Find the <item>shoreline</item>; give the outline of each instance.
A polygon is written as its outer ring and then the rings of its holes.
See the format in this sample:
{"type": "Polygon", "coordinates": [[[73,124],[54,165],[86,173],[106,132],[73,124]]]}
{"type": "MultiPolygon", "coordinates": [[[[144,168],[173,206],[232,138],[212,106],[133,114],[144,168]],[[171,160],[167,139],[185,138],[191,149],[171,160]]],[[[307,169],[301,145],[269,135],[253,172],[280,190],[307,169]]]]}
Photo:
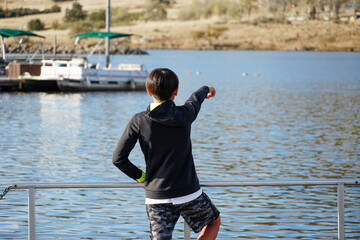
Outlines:
{"type": "MultiPolygon", "coordinates": [[[[216,19],[193,20],[195,21],[177,21],[171,20],[161,21],[137,22],[132,25],[114,26],[110,27],[112,32],[130,33],[135,35],[128,40],[122,39],[115,39],[119,44],[118,46],[124,49],[170,49],[193,50],[239,50],[304,51],[337,52],[360,52],[360,21],[335,23],[331,21],[310,20],[297,22],[281,23],[274,23],[252,22],[248,23],[238,22],[222,22],[216,19]]],[[[33,32],[46,38],[43,40],[32,37],[24,41],[24,46],[28,45],[29,52],[34,52],[40,44],[44,44],[44,50],[49,53],[53,51],[53,43],[56,36],[58,54],[77,53],[88,53],[90,49],[96,45],[99,39],[82,39],[74,51],[72,35],[71,30],[54,30],[49,28],[46,30],[33,32]]],[[[20,48],[15,40],[10,38],[6,39],[7,53],[16,53],[20,48]]],[[[118,49],[111,43],[111,52],[115,54],[118,49]]],[[[98,31],[105,31],[103,28],[98,31]]]]}
{"type": "MultiPolygon", "coordinates": [[[[306,17],[297,20],[294,16],[308,16],[307,4],[301,4],[295,9],[288,9],[285,22],[278,22],[274,16],[264,8],[253,9],[251,18],[232,18],[227,15],[222,16],[214,15],[208,18],[202,18],[194,20],[180,20],[181,11],[192,6],[192,0],[177,1],[167,9],[168,17],[164,20],[140,20],[128,22],[114,21],[109,29],[113,32],[129,33],[135,35],[130,40],[114,39],[118,42],[131,49],[158,49],[211,50],[215,49],[222,50],[261,50],[284,51],[311,51],[332,52],[337,51],[346,52],[351,51],[360,53],[360,20],[353,17],[346,21],[331,19],[324,20],[323,16],[319,14],[318,19],[310,20],[306,17]]],[[[24,39],[23,43],[28,43],[35,46],[43,43],[45,51],[49,52],[53,45],[55,35],[60,53],[71,53],[75,39],[70,37],[85,31],[69,25],[67,29],[61,29],[65,14],[72,5],[71,1],[56,3],[62,8],[61,12],[22,16],[14,18],[0,19],[0,25],[10,28],[26,30],[28,22],[34,19],[39,19],[44,25],[45,30],[32,32],[47,38],[43,40],[33,37],[24,39]]],[[[125,0],[120,2],[112,3],[112,8],[121,7],[132,12],[142,12],[145,8],[147,0],[139,0],[135,5],[133,1],[125,0]]],[[[55,3],[50,0],[40,1],[36,3],[20,0],[9,4],[9,8],[24,7],[36,7],[42,10],[55,3]]],[[[101,9],[105,9],[106,5],[103,1],[95,0],[78,0],[88,14],[101,9]]],[[[98,39],[81,39],[80,43],[85,51],[96,45],[98,39]]],[[[9,37],[6,41],[7,44],[18,44],[9,37]]],[[[94,28],[90,31],[106,31],[105,28],[99,29],[94,28]]]]}
{"type": "MultiPolygon", "coordinates": [[[[353,49],[346,50],[346,49],[331,50],[297,49],[293,50],[273,49],[255,49],[257,48],[252,49],[228,48],[219,49],[211,48],[191,49],[186,48],[144,48],[140,49],[134,48],[125,53],[121,53],[117,51],[110,51],[110,55],[149,55],[148,51],[155,50],[160,50],[168,51],[166,50],[183,51],[252,51],[275,52],[305,52],[328,53],[337,53],[335,52],[344,53],[358,53],[360,52],[353,49]]],[[[60,56],[63,55],[88,55],[80,51],[73,52],[69,51],[65,50],[66,51],[57,51],[56,54],[60,56]]],[[[23,55],[29,56],[35,54],[31,52],[25,53],[15,51],[11,52],[6,52],[7,57],[23,55]]],[[[44,51],[45,56],[54,55],[53,50],[44,51]]],[[[94,55],[100,54],[104,55],[106,51],[102,50],[99,54],[97,51],[94,55]]],[[[38,52],[36,56],[40,56],[43,54],[38,52]]]]}
{"type": "MultiPolygon", "coordinates": [[[[287,49],[275,49],[247,48],[241,49],[243,48],[224,48],[218,47],[210,48],[198,48],[200,49],[192,48],[159,48],[153,47],[155,48],[127,48],[126,52],[122,53],[118,51],[110,51],[110,55],[147,55],[149,50],[162,50],[167,51],[165,50],[184,51],[253,51],[276,52],[304,52],[333,53],[337,52],[342,53],[359,53],[360,51],[359,49],[352,49],[354,48],[346,49],[335,49],[329,50],[309,49],[303,48],[305,49],[295,49],[291,50],[287,49]]],[[[73,52],[72,50],[67,49],[61,50],[56,52],[56,55],[69,55],[73,54],[78,55],[86,55],[88,54],[81,51],[77,51],[73,52]]],[[[29,55],[33,55],[35,52],[28,51],[27,53],[15,51],[7,51],[6,54],[8,56],[29,55]]],[[[54,53],[51,46],[45,46],[49,50],[45,50],[44,54],[48,56],[50,55],[54,55],[54,53]]],[[[100,54],[105,55],[105,50],[103,49],[93,54],[100,54]]],[[[37,56],[41,56],[43,53],[37,53],[37,56]]]]}

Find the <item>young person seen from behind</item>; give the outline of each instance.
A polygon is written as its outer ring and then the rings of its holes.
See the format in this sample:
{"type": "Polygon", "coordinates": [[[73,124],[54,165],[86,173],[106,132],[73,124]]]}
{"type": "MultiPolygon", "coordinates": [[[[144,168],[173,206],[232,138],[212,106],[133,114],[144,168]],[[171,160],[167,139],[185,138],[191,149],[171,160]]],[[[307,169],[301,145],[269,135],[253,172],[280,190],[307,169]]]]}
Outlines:
{"type": "Polygon", "coordinates": [[[118,143],[113,155],[113,164],[128,176],[141,183],[144,182],[146,194],[146,208],[149,222],[151,239],[172,239],[172,233],[178,219],[181,215],[193,231],[200,234],[198,238],[207,240],[216,239],[220,224],[220,213],[205,193],[201,189],[195,168],[190,137],[192,123],[196,118],[204,100],[215,96],[215,88],[204,86],[192,94],[183,106],[176,106],[173,100],[177,96],[179,83],[177,75],[169,69],[163,68],[153,69],[146,80],[146,88],[149,95],[153,97],[154,102],[150,104],[146,111],[135,114],[129,122],[118,143]],[[146,165],[145,174],[127,158],[138,140],[145,159],[146,165]]]}

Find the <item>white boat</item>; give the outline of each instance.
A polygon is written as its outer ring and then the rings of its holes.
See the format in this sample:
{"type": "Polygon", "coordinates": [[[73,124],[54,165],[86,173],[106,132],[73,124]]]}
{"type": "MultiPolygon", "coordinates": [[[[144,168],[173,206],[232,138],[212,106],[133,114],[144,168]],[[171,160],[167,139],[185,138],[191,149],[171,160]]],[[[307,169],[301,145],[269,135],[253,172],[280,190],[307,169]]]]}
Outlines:
{"type": "Polygon", "coordinates": [[[122,63],[114,68],[110,66],[103,68],[99,68],[99,64],[90,64],[86,58],[74,58],[68,61],[62,60],[42,60],[41,70],[40,76],[37,77],[25,78],[27,81],[32,80],[41,84],[42,81],[55,81],[60,91],[117,91],[140,90],[145,90],[145,81],[148,74],[147,71],[142,64],[126,63],[122,63]]]}
{"type": "Polygon", "coordinates": [[[45,88],[40,85],[49,84],[53,86],[55,81],[59,90],[64,92],[71,91],[122,91],[145,90],[145,81],[148,74],[146,67],[141,63],[121,63],[114,67],[110,64],[107,63],[105,67],[100,68],[100,63],[93,64],[88,61],[97,48],[103,40],[105,38],[129,37],[132,34],[127,34],[108,32],[92,32],[73,36],[77,38],[75,42],[77,44],[79,38],[90,37],[96,37],[101,39],[89,55],[85,58],[74,57],[70,60],[41,60],[40,75],[38,76],[26,75],[23,76],[25,83],[33,89],[39,88],[43,89],[45,88]]]}

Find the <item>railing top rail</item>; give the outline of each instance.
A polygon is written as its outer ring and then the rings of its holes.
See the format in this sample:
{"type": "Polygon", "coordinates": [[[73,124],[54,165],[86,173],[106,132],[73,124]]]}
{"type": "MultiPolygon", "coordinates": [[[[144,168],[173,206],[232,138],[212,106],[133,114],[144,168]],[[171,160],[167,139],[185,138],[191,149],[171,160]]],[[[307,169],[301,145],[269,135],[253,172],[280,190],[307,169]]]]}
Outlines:
{"type": "MultiPolygon", "coordinates": [[[[206,187],[220,187],[255,186],[295,186],[300,185],[304,186],[315,185],[335,185],[339,184],[350,185],[360,185],[360,179],[310,179],[306,180],[255,180],[251,181],[246,180],[232,181],[200,181],[201,186],[206,187]]],[[[143,185],[135,182],[59,182],[55,183],[49,182],[26,182],[22,183],[11,184],[11,188],[14,189],[43,188],[43,189],[58,188],[130,188],[143,187],[143,185]]]]}

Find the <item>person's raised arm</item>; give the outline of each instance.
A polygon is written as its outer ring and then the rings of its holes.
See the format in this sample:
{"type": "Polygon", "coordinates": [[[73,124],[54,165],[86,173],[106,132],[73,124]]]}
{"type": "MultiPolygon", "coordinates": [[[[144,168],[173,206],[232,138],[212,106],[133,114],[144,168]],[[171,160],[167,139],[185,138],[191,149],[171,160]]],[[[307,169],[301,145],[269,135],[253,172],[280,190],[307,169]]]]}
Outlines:
{"type": "Polygon", "coordinates": [[[214,97],[216,92],[214,87],[203,86],[191,95],[189,99],[185,102],[184,106],[188,108],[188,114],[187,114],[189,121],[193,121],[196,119],[197,115],[200,110],[202,102],[207,98],[209,98],[214,97]]]}

